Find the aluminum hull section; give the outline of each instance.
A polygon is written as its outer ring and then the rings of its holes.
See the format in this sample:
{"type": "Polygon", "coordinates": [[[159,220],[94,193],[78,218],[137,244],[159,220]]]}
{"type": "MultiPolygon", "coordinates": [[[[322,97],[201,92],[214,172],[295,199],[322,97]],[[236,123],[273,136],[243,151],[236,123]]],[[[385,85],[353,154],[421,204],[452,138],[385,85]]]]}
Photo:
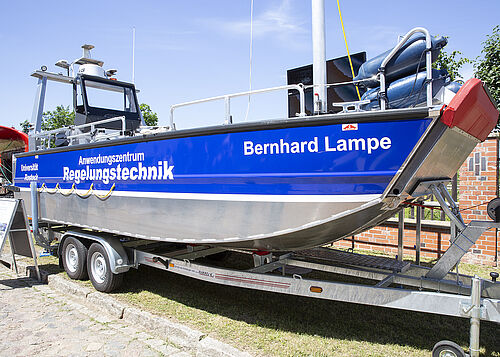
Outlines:
{"type": "MultiPolygon", "coordinates": [[[[366,197],[339,197],[337,202],[274,202],[258,200],[248,201],[209,199],[183,199],[121,196],[117,193],[104,202],[93,196],[86,199],[73,195],[61,200],[58,195],[41,192],[40,197],[39,215],[42,221],[81,227],[140,238],[162,241],[197,244],[214,244],[262,249],[283,250],[299,247],[304,244],[304,235],[297,236],[297,241],[282,240],[283,235],[334,220],[352,212],[363,211],[365,206],[372,206],[380,201],[372,196],[366,197]],[[139,218],[131,220],[131,214],[139,218]],[[254,242],[264,240],[263,244],[254,242]],[[159,216],[158,212],[166,212],[159,216]]],[[[30,191],[24,190],[17,194],[28,203],[30,199],[30,191]]],[[[318,237],[322,243],[333,240],[341,236],[318,237]]]]}
{"type": "Polygon", "coordinates": [[[435,123],[435,127],[423,145],[421,145],[415,153],[413,160],[403,169],[402,173],[394,184],[390,186],[391,194],[405,193],[414,196],[424,195],[429,193],[421,190],[418,186],[420,182],[432,180],[449,179],[453,177],[457,172],[470,153],[480,141],[457,128],[451,129],[440,121],[435,123]]]}

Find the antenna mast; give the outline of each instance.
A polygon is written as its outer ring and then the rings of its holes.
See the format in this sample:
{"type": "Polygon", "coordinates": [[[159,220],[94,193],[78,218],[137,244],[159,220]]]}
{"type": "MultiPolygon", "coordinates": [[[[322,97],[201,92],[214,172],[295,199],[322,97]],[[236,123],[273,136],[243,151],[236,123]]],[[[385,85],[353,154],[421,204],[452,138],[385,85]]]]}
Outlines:
{"type": "Polygon", "coordinates": [[[313,62],[314,106],[314,113],[325,113],[327,108],[326,107],[327,103],[326,98],[326,61],[325,38],[325,9],[324,0],[312,0],[312,31],[313,53],[313,62]]]}
{"type": "Polygon", "coordinates": [[[132,83],[135,84],[135,26],[133,27],[132,36],[133,34],[132,43],[132,83]]]}

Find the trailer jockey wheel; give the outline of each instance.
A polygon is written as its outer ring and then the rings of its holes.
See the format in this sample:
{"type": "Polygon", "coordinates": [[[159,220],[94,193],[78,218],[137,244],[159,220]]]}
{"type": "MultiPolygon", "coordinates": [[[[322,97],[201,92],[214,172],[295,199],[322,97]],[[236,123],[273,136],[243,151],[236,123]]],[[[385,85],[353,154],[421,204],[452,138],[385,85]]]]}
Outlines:
{"type": "Polygon", "coordinates": [[[500,222],[500,198],[497,197],[489,202],[487,206],[487,213],[490,218],[496,222],[500,222]]]}
{"type": "Polygon", "coordinates": [[[432,351],[432,357],[466,357],[464,350],[457,344],[451,341],[444,340],[435,344],[435,345],[432,351]]]}
{"type": "Polygon", "coordinates": [[[114,274],[110,268],[109,258],[103,246],[98,243],[93,243],[88,250],[87,263],[88,271],[91,282],[95,289],[102,292],[110,292],[116,289],[123,281],[123,274],[114,274]]]}
{"type": "Polygon", "coordinates": [[[71,279],[84,280],[88,279],[87,268],[87,247],[79,240],[73,237],[69,237],[64,240],[62,248],[62,252],[61,259],[62,257],[63,266],[67,274],[71,279]]]}

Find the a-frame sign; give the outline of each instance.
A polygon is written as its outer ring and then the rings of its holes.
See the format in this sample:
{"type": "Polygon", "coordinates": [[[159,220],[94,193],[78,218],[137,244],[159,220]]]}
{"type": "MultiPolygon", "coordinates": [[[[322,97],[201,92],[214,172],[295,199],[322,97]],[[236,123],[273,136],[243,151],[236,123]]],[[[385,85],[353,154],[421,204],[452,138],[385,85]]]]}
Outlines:
{"type": "Polygon", "coordinates": [[[16,199],[0,198],[0,257],[8,237],[12,256],[12,260],[17,274],[18,273],[17,264],[15,258],[15,254],[31,258],[33,258],[38,280],[42,280],[40,274],[36,258],[36,253],[27,217],[25,211],[24,201],[21,199],[16,199]]]}

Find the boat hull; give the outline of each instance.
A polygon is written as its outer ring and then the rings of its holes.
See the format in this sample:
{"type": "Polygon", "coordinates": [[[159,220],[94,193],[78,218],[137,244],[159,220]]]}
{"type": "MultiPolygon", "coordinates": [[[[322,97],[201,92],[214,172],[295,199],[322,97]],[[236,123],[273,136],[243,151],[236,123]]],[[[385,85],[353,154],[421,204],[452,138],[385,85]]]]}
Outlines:
{"type": "Polygon", "coordinates": [[[390,114],[384,117],[368,114],[353,117],[331,116],[285,121],[278,125],[266,123],[227,127],[184,136],[180,132],[110,143],[106,145],[73,147],[19,155],[16,160],[16,184],[22,189],[17,195],[30,203],[30,182],[36,182],[39,196],[39,213],[41,221],[82,227],[134,237],[162,241],[198,244],[212,244],[249,249],[290,250],[337,240],[385,213],[381,208],[389,186],[400,173],[400,169],[409,159],[436,121],[425,109],[390,114]],[[139,172],[155,167],[157,178],[138,177],[139,172]],[[111,179],[109,171],[119,166],[123,177],[111,179]],[[306,238],[308,229],[313,229],[316,238],[306,238]],[[128,176],[124,180],[123,168],[128,168],[128,176]],[[402,129],[409,130],[409,135],[401,136],[402,129]],[[102,168],[98,177],[92,170],[102,168]]]}
{"type": "MultiPolygon", "coordinates": [[[[105,201],[93,194],[84,199],[74,192],[66,196],[69,188],[56,192],[52,189],[39,190],[39,214],[42,221],[119,234],[136,238],[179,243],[217,245],[232,248],[259,250],[297,250],[329,243],[372,227],[392,216],[399,208],[397,204],[391,204],[391,200],[398,202],[409,195],[419,182],[436,179],[446,179],[452,177],[466,157],[465,152],[470,152],[478,142],[436,121],[406,160],[402,168],[382,194],[336,195],[300,195],[176,194],[161,192],[113,192],[105,201]],[[393,192],[394,188],[400,188],[398,195],[393,192]],[[448,151],[454,152],[456,156],[449,156],[448,151]]],[[[30,203],[30,190],[22,187],[18,196],[30,203]]]]}

